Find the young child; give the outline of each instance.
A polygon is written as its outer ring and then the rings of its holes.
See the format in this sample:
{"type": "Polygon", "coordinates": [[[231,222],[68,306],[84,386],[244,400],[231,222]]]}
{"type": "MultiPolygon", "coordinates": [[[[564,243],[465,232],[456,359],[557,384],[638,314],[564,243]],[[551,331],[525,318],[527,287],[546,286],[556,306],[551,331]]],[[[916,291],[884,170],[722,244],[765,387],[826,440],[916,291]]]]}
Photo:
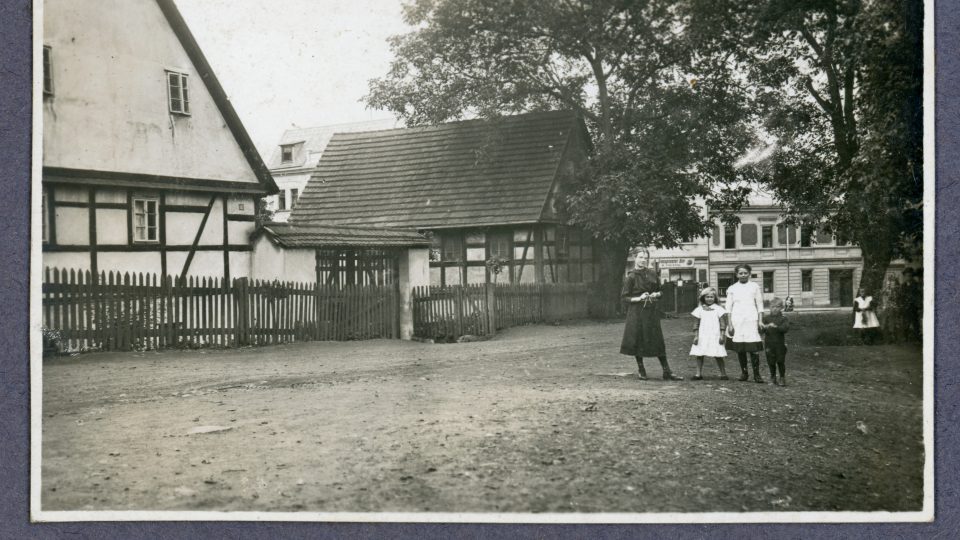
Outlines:
{"type": "Polygon", "coordinates": [[[785,371],[785,357],[787,350],[785,344],[784,335],[789,329],[789,320],[783,315],[784,303],[782,299],[775,297],[770,301],[769,314],[763,315],[762,323],[765,341],[764,348],[771,377],[771,384],[775,385],[786,386],[785,371]],[[779,368],[779,380],[776,374],[779,368]]]}
{"type": "Polygon", "coordinates": [[[874,344],[875,336],[879,329],[879,321],[875,312],[874,298],[868,294],[866,288],[859,288],[857,297],[854,300],[854,323],[853,327],[859,334],[862,343],[868,345],[874,344]]]}
{"type": "Polygon", "coordinates": [[[725,368],[724,359],[727,353],[724,346],[727,321],[725,309],[717,304],[717,291],[711,287],[706,287],[701,291],[698,301],[699,305],[692,313],[696,320],[694,343],[689,354],[697,358],[697,370],[693,380],[702,380],[704,356],[710,356],[716,358],[721,380],[728,380],[725,368]]]}

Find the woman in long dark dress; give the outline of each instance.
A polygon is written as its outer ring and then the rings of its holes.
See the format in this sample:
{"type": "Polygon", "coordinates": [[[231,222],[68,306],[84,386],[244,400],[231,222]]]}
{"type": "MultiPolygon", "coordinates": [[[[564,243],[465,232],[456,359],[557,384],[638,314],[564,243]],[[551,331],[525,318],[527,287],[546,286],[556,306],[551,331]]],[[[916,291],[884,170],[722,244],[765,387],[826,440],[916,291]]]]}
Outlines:
{"type": "Polygon", "coordinates": [[[653,269],[648,267],[648,258],[638,254],[635,261],[635,268],[629,272],[624,280],[621,297],[628,306],[625,328],[620,350],[621,354],[634,356],[637,362],[640,380],[648,380],[643,362],[643,357],[657,357],[662,367],[664,380],[683,380],[683,377],[672,374],[667,360],[664,341],[660,323],[660,312],[659,308],[660,286],[658,277],[653,269]]]}

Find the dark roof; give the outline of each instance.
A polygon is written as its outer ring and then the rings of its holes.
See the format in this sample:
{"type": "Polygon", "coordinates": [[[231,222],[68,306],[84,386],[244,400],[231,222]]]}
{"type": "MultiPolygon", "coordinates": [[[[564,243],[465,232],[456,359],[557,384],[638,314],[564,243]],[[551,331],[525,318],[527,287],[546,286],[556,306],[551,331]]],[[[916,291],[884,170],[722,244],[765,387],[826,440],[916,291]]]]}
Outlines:
{"type": "Polygon", "coordinates": [[[173,0],[155,0],[197,71],[242,151],[246,159],[266,193],[271,194],[278,192],[278,188],[255,146],[211,67],[173,0]]]}
{"type": "Polygon", "coordinates": [[[505,224],[532,223],[542,221],[549,194],[560,170],[561,160],[571,139],[586,144],[584,123],[571,110],[518,115],[491,120],[469,120],[427,127],[335,134],[326,147],[316,169],[291,214],[290,223],[332,223],[424,228],[466,227],[505,224]]]}
{"type": "Polygon", "coordinates": [[[288,248],[337,247],[397,247],[430,246],[430,240],[414,230],[393,229],[370,227],[324,225],[296,225],[285,223],[267,223],[262,229],[278,245],[288,248]]]}

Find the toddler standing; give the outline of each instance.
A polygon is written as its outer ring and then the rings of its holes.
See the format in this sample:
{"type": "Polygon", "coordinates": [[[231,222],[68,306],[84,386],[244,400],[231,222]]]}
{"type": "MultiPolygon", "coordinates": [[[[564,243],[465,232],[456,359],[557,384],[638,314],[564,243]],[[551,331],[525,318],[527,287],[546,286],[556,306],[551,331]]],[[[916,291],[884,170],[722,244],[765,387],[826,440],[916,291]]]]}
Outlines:
{"type": "Polygon", "coordinates": [[[720,373],[720,380],[729,380],[725,370],[724,359],[727,353],[724,346],[727,321],[725,309],[717,304],[717,291],[711,287],[706,287],[701,291],[698,301],[699,305],[692,313],[696,320],[694,343],[689,354],[697,357],[697,371],[692,380],[702,380],[703,365],[705,356],[715,357],[720,373]]]}
{"type": "Polygon", "coordinates": [[[766,357],[771,376],[771,384],[786,386],[785,371],[785,357],[787,350],[785,344],[784,334],[789,330],[789,321],[783,314],[784,303],[782,299],[775,297],[770,301],[769,314],[763,315],[762,322],[765,342],[764,347],[766,357]],[[778,381],[777,374],[778,369],[780,377],[778,381]]]}

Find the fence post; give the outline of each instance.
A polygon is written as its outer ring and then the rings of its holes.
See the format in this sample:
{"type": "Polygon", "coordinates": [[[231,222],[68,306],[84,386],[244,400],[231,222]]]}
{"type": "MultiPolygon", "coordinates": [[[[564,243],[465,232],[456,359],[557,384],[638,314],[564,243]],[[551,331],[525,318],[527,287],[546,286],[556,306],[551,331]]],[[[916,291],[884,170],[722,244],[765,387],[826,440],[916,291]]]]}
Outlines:
{"type": "Polygon", "coordinates": [[[234,279],[234,286],[233,290],[235,303],[237,307],[237,317],[235,323],[235,339],[237,346],[242,346],[247,345],[247,330],[249,326],[248,293],[247,287],[248,281],[248,277],[242,277],[234,279]]]}
{"type": "Polygon", "coordinates": [[[462,336],[464,332],[463,315],[463,286],[453,286],[456,293],[454,297],[456,308],[456,323],[457,337],[462,336]]]}
{"type": "Polygon", "coordinates": [[[489,282],[485,284],[485,292],[486,300],[484,304],[485,308],[485,312],[488,328],[488,335],[495,335],[497,330],[496,315],[495,284],[489,282]]]}

